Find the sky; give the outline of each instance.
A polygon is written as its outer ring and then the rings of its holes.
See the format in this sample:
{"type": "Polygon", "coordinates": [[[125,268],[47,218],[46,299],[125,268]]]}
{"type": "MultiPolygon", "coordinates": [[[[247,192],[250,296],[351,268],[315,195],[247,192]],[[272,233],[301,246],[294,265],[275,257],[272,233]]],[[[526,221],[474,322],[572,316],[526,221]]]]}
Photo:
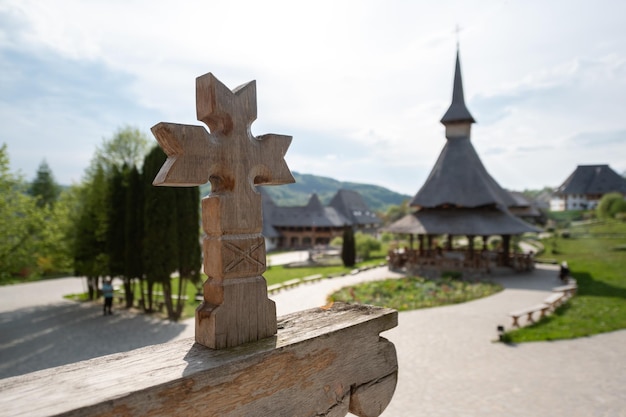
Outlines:
{"type": "Polygon", "coordinates": [[[44,159],[60,184],[80,183],[97,147],[125,126],[137,127],[153,140],[149,129],[160,121],[201,125],[195,118],[195,78],[210,72],[231,89],[256,79],[258,112],[251,131],[255,135],[274,133],[294,136],[285,159],[292,171],[381,186],[412,196],[423,185],[445,143],[444,128],[439,122],[450,104],[457,44],[459,44],[466,103],[476,122],[472,129],[472,142],[488,172],[506,189],[519,190],[559,186],[578,165],[607,164],[620,174],[626,170],[626,1],[533,0],[414,1],[321,0],[316,2],[237,0],[167,1],[155,0],[0,0],[0,144],[7,143],[12,170],[31,180],[44,159]]]}

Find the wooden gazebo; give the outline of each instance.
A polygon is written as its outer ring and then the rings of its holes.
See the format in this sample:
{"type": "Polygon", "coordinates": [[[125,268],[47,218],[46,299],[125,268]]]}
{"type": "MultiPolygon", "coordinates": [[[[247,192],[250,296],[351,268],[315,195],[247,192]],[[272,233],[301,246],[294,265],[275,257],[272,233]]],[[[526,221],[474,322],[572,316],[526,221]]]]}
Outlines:
{"type": "Polygon", "coordinates": [[[435,165],[426,181],[409,204],[417,210],[384,229],[393,233],[409,235],[410,247],[393,249],[389,254],[390,268],[405,268],[413,272],[453,270],[465,272],[489,272],[493,266],[505,266],[520,269],[532,269],[532,254],[515,253],[511,248],[511,237],[528,232],[539,232],[538,228],[513,215],[508,208],[517,205],[515,198],[495,181],[484,167],[470,140],[471,126],[475,121],[465,105],[458,50],[457,52],[452,103],[441,120],[446,130],[446,143],[435,165]],[[469,244],[462,251],[453,247],[453,236],[466,236],[469,244]],[[490,236],[501,236],[501,246],[496,250],[490,251],[486,245],[490,236]],[[433,243],[438,236],[445,236],[446,242],[444,248],[433,243]],[[482,247],[474,248],[474,239],[482,237],[482,247]],[[417,248],[415,248],[415,237],[417,237],[417,248]]]}

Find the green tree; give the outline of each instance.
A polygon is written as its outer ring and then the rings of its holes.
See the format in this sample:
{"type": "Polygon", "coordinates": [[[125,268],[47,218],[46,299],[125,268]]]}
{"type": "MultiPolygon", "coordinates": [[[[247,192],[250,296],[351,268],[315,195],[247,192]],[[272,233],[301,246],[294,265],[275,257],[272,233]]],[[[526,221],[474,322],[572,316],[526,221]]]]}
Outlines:
{"type": "Polygon", "coordinates": [[[356,253],[359,258],[363,260],[367,260],[370,259],[371,253],[373,251],[377,251],[381,249],[381,243],[374,237],[368,234],[357,232],[355,235],[355,239],[356,253]]]}
{"type": "Polygon", "coordinates": [[[156,187],[152,185],[153,180],[166,159],[165,153],[158,147],[154,147],[146,157],[143,166],[144,204],[143,211],[144,223],[143,246],[142,244],[144,270],[147,282],[147,303],[143,305],[147,312],[153,312],[153,293],[154,283],[162,284],[165,305],[168,313],[168,317],[175,319],[175,314],[171,300],[171,275],[176,269],[178,265],[178,257],[177,206],[175,189],[168,187],[156,187]]]}
{"type": "Polygon", "coordinates": [[[40,244],[37,261],[39,272],[43,274],[64,272],[67,273],[72,272],[74,264],[73,262],[74,254],[74,239],[75,237],[74,228],[78,221],[78,216],[80,204],[79,196],[81,191],[80,186],[72,186],[62,191],[54,206],[41,208],[45,222],[40,235],[40,244]]]}
{"type": "Polygon", "coordinates": [[[0,230],[2,234],[0,241],[0,279],[6,279],[17,274],[26,275],[36,266],[36,261],[39,241],[38,237],[40,231],[44,225],[44,219],[41,212],[36,204],[36,200],[26,193],[26,187],[23,179],[10,173],[9,166],[9,158],[6,143],[0,146],[0,201],[0,230]]]}
{"type": "Polygon", "coordinates": [[[342,247],[341,256],[344,266],[349,267],[353,267],[356,262],[356,250],[354,232],[351,226],[348,225],[344,225],[342,247]]]}
{"type": "MultiPolygon", "coordinates": [[[[144,158],[148,141],[147,137],[137,129],[128,126],[118,130],[112,138],[104,140],[101,146],[97,148],[91,164],[87,171],[83,190],[81,194],[80,215],[77,222],[77,230],[75,250],[75,266],[77,273],[87,276],[90,295],[95,294],[100,276],[122,276],[125,280],[125,287],[129,278],[125,275],[126,267],[126,215],[125,210],[127,205],[126,196],[127,173],[131,169],[138,166],[144,158]]],[[[127,295],[132,293],[130,285],[127,285],[127,295]]]]}
{"type": "Polygon", "coordinates": [[[613,192],[604,195],[596,208],[597,217],[601,219],[606,219],[613,218],[619,213],[626,212],[626,201],[621,193],[613,192]]]}
{"type": "Polygon", "coordinates": [[[146,135],[136,128],[129,126],[118,129],[111,139],[104,140],[101,146],[96,149],[95,160],[99,165],[104,166],[107,171],[113,167],[116,167],[121,170],[125,166],[130,168],[135,166],[140,167],[143,160],[149,149],[149,141],[146,135]]]}
{"type": "Polygon", "coordinates": [[[176,203],[178,242],[178,269],[180,276],[177,303],[175,309],[175,316],[179,318],[184,307],[184,301],[181,295],[186,293],[185,284],[189,281],[198,286],[201,280],[200,276],[201,266],[201,250],[199,242],[200,234],[200,200],[199,187],[174,188],[175,193],[177,194],[176,203]]]}
{"type": "Polygon", "coordinates": [[[38,207],[52,207],[60,195],[60,187],[55,181],[51,169],[45,160],[39,165],[36,176],[29,189],[29,194],[36,198],[38,207]]]}
{"type": "Polygon", "coordinates": [[[113,166],[108,176],[107,221],[108,225],[107,232],[106,245],[109,263],[109,270],[108,272],[111,277],[125,277],[126,267],[126,247],[127,243],[126,238],[126,208],[127,178],[128,170],[126,166],[120,168],[113,166]]]}
{"type": "Polygon", "coordinates": [[[76,227],[74,261],[76,274],[87,278],[87,283],[90,300],[97,296],[99,277],[108,275],[109,269],[109,261],[107,251],[107,243],[108,223],[107,200],[108,193],[106,176],[104,168],[97,163],[95,167],[91,168],[88,174],[90,178],[85,183],[80,194],[80,211],[76,227]]]}
{"type": "Polygon", "coordinates": [[[393,205],[389,206],[386,212],[382,216],[384,225],[388,225],[400,219],[411,212],[411,208],[408,200],[404,200],[401,205],[393,205]]]}
{"type": "Polygon", "coordinates": [[[125,231],[126,235],[125,256],[125,271],[124,275],[129,278],[129,282],[124,284],[125,288],[126,303],[127,307],[133,306],[133,299],[132,282],[137,279],[140,281],[140,287],[142,287],[143,271],[142,253],[143,237],[143,186],[141,176],[136,166],[131,168],[128,174],[128,186],[126,189],[125,231]]]}

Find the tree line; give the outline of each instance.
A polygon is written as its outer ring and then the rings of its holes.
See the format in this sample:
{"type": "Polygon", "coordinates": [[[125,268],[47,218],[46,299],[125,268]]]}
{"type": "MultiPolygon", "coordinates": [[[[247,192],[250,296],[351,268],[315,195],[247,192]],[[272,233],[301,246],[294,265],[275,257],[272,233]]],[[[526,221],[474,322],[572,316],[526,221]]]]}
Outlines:
{"type": "Polygon", "coordinates": [[[136,302],[147,312],[153,312],[155,284],[160,284],[168,317],[173,320],[180,318],[184,305],[185,284],[190,280],[194,283],[200,282],[201,259],[200,242],[200,197],[198,187],[173,188],[152,186],[152,181],[167,158],[158,146],[150,148],[148,137],[135,128],[123,127],[98,147],[81,183],[62,190],[54,180],[52,172],[46,163],[42,162],[32,183],[27,183],[23,178],[10,172],[7,146],[0,147],[0,192],[6,197],[0,200],[0,226],[3,236],[0,246],[0,282],[10,282],[58,272],[86,276],[89,299],[97,298],[101,280],[105,277],[118,278],[123,282],[126,307],[132,307],[136,302]],[[174,281],[170,278],[177,271],[181,279],[174,281]],[[177,282],[176,288],[172,288],[172,282],[177,282]],[[139,294],[139,300],[135,300],[135,294],[139,294]]]}

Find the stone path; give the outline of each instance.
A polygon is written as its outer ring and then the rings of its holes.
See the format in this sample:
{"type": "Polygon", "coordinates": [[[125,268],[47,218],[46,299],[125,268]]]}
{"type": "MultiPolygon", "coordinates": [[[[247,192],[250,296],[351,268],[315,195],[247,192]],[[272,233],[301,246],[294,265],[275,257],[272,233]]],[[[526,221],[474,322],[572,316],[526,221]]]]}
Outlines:
{"type": "MultiPolygon", "coordinates": [[[[457,305],[399,313],[399,327],[382,334],[396,345],[400,367],[399,383],[393,400],[383,417],[434,416],[595,416],[626,417],[626,355],[626,330],[569,341],[531,343],[513,346],[494,343],[497,325],[511,325],[507,312],[541,302],[557,282],[555,267],[546,267],[529,274],[498,275],[498,279],[507,289],[490,297],[457,305]]],[[[169,323],[122,311],[113,316],[103,317],[100,306],[63,301],[58,298],[58,292],[81,292],[82,280],[69,278],[20,286],[0,287],[0,378],[180,338],[193,336],[193,319],[178,323],[169,323]]],[[[325,304],[326,295],[335,289],[360,281],[400,275],[391,273],[385,268],[377,268],[363,273],[305,285],[273,295],[280,315],[325,304]]]]}

